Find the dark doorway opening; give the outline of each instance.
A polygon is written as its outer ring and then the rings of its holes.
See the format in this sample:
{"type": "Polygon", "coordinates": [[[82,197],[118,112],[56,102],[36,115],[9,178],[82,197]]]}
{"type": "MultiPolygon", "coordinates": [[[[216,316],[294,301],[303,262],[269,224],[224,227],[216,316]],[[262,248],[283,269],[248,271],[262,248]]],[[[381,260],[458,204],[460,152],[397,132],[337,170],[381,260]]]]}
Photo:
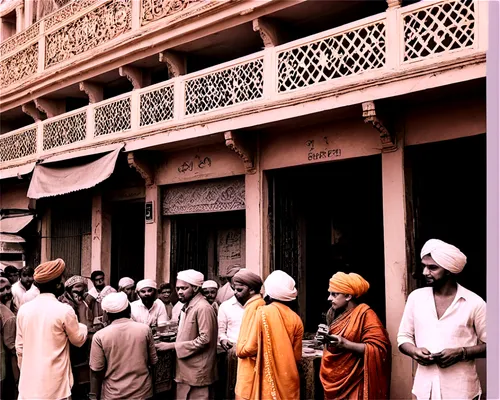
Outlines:
{"type": "Polygon", "coordinates": [[[126,201],[113,203],[111,209],[111,270],[110,284],[117,288],[118,281],[123,277],[130,277],[136,282],[144,278],[144,258],[145,236],[145,205],[144,201],[126,201]]]}
{"type": "Polygon", "coordinates": [[[272,241],[271,270],[281,269],[292,275],[297,283],[299,294],[299,312],[304,322],[306,332],[315,333],[318,323],[325,323],[324,316],[330,306],[328,299],[328,279],[338,271],[360,273],[372,286],[363,300],[371,306],[385,325],[385,297],[381,157],[373,156],[325,164],[290,168],[269,172],[271,237],[272,241]]]}

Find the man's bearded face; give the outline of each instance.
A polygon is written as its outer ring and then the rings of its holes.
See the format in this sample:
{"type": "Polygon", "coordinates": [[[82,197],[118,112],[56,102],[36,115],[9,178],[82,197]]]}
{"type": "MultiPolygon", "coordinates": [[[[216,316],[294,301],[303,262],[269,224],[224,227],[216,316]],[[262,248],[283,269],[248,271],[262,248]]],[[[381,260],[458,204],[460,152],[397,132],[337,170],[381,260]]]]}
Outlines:
{"type": "Polygon", "coordinates": [[[8,279],[4,278],[0,278],[0,302],[5,305],[8,301],[12,300],[11,285],[10,281],[8,279]]]}
{"type": "Polygon", "coordinates": [[[139,296],[143,303],[146,307],[151,308],[153,304],[156,299],[156,291],[154,288],[146,287],[141,289],[138,293],[139,296]]]}
{"type": "Polygon", "coordinates": [[[104,275],[101,275],[97,276],[93,282],[93,283],[97,290],[101,290],[104,289],[105,285],[105,279],[104,275]]]}
{"type": "Polygon", "coordinates": [[[21,273],[20,280],[22,285],[28,290],[30,289],[32,285],[34,280],[33,275],[30,275],[24,271],[21,273]]]}
{"type": "Polygon", "coordinates": [[[425,278],[427,286],[437,287],[441,286],[448,278],[451,273],[445,269],[441,267],[433,260],[431,256],[427,255],[422,258],[423,274],[425,278]]]}

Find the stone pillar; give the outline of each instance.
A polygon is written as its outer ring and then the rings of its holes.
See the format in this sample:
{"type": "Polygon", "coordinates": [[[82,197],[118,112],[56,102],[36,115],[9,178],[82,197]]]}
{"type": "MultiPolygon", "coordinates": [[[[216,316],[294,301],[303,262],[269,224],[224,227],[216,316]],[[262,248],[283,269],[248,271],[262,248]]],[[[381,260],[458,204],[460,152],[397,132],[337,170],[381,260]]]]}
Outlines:
{"type": "Polygon", "coordinates": [[[51,210],[47,208],[42,217],[41,224],[41,245],[40,264],[51,260],[51,210]]]}
{"type": "Polygon", "coordinates": [[[161,191],[159,186],[155,184],[146,186],[146,202],[152,202],[153,208],[153,221],[145,224],[145,238],[144,271],[144,278],[154,279],[160,282],[163,278],[162,253],[162,238],[163,234],[162,230],[161,207],[160,195],[161,191]]]}
{"type": "Polygon", "coordinates": [[[102,195],[97,193],[93,195],[92,204],[92,216],[91,225],[92,229],[91,258],[91,272],[98,270],[103,271],[106,275],[106,281],[109,282],[111,271],[111,218],[103,206],[102,195]]]}
{"type": "Polygon", "coordinates": [[[386,309],[386,325],[392,345],[392,366],[390,399],[411,399],[412,377],[413,368],[411,359],[399,352],[397,345],[397,334],[407,298],[407,275],[406,244],[406,214],[404,168],[404,149],[402,139],[399,143],[397,151],[382,153],[383,215],[384,231],[385,275],[386,309]]]}

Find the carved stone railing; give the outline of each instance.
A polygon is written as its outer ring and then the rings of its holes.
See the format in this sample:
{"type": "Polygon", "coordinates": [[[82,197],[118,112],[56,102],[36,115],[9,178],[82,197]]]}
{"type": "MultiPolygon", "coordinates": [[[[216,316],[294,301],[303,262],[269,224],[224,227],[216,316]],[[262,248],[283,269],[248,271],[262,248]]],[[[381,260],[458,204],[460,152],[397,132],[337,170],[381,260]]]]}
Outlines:
{"type": "MultiPolygon", "coordinates": [[[[336,88],[355,82],[377,81],[381,74],[399,76],[426,68],[433,68],[444,61],[452,63],[459,57],[476,57],[485,53],[487,44],[478,27],[478,0],[435,0],[388,11],[359,21],[276,47],[270,47],[260,52],[197,72],[179,76],[164,82],[123,94],[35,124],[17,131],[0,136],[0,168],[13,164],[19,159],[36,158],[89,144],[133,138],[162,129],[172,129],[191,124],[199,124],[214,118],[228,118],[235,113],[258,112],[270,104],[277,107],[285,102],[297,102],[299,96],[313,99],[322,92],[335,93],[336,88]],[[417,36],[408,32],[419,32],[417,36]],[[422,38],[417,44],[416,37],[422,38]]],[[[482,20],[488,18],[484,6],[481,15],[482,20]]],[[[93,9],[113,2],[108,0],[93,9]]]]}

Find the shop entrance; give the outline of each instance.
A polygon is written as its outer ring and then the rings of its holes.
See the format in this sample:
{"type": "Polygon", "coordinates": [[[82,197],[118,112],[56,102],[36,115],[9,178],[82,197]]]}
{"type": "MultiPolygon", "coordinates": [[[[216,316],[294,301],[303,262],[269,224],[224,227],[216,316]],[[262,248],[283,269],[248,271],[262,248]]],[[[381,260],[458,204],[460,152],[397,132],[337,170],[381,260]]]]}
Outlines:
{"type": "Polygon", "coordinates": [[[338,271],[359,273],[370,283],[371,288],[363,300],[372,307],[385,325],[385,297],[381,157],[378,155],[320,165],[297,167],[269,172],[269,200],[271,231],[271,270],[281,269],[292,275],[297,283],[299,294],[299,312],[304,322],[306,332],[315,333],[318,323],[325,323],[325,315],[330,306],[328,300],[328,279],[338,271]]]}

